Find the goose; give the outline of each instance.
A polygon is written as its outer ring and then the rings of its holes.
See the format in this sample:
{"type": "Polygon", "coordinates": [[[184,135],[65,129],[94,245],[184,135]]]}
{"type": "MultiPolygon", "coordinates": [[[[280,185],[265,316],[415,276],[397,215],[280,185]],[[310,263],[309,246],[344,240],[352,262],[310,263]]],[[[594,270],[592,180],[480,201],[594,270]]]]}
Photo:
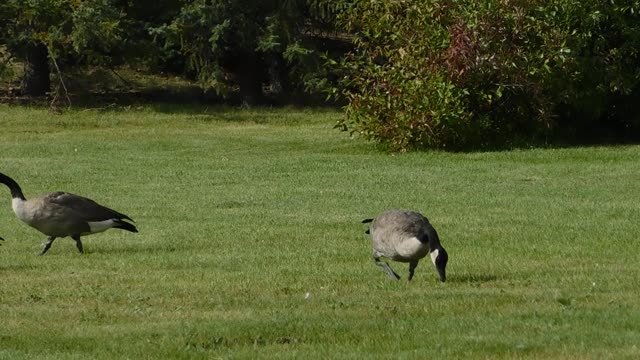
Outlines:
{"type": "Polygon", "coordinates": [[[366,233],[371,235],[373,250],[373,258],[375,265],[382,267],[387,274],[394,280],[399,280],[400,276],[393,271],[387,262],[380,261],[381,256],[395,261],[409,263],[409,272],[408,281],[411,281],[419,261],[429,253],[432,261],[436,268],[441,282],[446,282],[446,267],[448,260],[448,254],[441,244],[437,233],[426,217],[418,212],[394,209],[381,213],[374,219],[364,219],[362,223],[372,223],[366,233]]]}
{"type": "Polygon", "coordinates": [[[87,198],[66,192],[54,192],[46,194],[27,200],[20,187],[12,178],[0,173],[0,183],[4,184],[10,189],[12,198],[12,208],[17,217],[23,222],[48,236],[47,240],[42,249],[40,255],[44,255],[50,248],[54,240],[59,237],[63,238],[69,236],[76,242],[76,247],[80,253],[84,253],[80,237],[105,231],[110,228],[117,228],[133,232],[138,232],[137,228],[132,224],[123,220],[133,221],[130,217],[101,205],[87,198]]]}

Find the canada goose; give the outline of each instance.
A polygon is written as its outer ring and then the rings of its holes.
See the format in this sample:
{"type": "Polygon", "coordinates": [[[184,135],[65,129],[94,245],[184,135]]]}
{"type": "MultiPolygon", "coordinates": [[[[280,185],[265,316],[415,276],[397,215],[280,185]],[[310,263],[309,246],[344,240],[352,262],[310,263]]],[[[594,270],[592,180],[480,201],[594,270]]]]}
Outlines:
{"type": "Polygon", "coordinates": [[[401,279],[386,262],[379,261],[381,257],[386,257],[399,262],[410,262],[408,282],[411,281],[419,261],[429,253],[443,283],[446,279],[446,267],[448,259],[448,254],[442,246],[437,233],[426,217],[417,212],[401,210],[387,210],[379,215],[374,219],[364,219],[363,223],[373,222],[370,229],[365,232],[371,235],[373,248],[373,258],[376,265],[382,267],[389,276],[395,280],[401,279]]]}
{"type": "Polygon", "coordinates": [[[133,232],[139,232],[134,225],[123,220],[134,221],[128,216],[98,204],[87,198],[65,192],[53,192],[28,200],[27,201],[20,187],[12,178],[0,173],[0,182],[6,185],[11,191],[13,211],[20,220],[48,236],[40,255],[44,255],[49,249],[55,239],[69,236],[76,242],[76,246],[80,253],[83,253],[83,246],[79,237],[104,231],[110,228],[118,228],[133,232]]]}

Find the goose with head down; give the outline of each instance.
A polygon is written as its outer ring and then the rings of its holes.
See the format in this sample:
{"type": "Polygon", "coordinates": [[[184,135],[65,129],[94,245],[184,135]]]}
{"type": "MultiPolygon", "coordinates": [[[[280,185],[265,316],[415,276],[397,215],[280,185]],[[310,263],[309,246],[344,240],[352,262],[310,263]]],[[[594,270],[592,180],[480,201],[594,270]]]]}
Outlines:
{"type": "Polygon", "coordinates": [[[50,248],[55,239],[69,236],[76,242],[76,246],[80,253],[83,253],[83,246],[80,237],[105,231],[110,228],[117,228],[133,232],[138,232],[137,228],[127,220],[133,222],[128,216],[103,206],[90,199],[66,192],[54,192],[35,197],[27,200],[20,187],[12,178],[0,173],[0,182],[6,185],[11,193],[13,211],[20,220],[48,236],[40,255],[44,255],[50,248]]]}
{"type": "Polygon", "coordinates": [[[374,264],[383,268],[392,279],[399,280],[400,276],[392,270],[388,263],[381,261],[380,257],[385,257],[395,261],[409,263],[409,272],[408,281],[412,280],[416,268],[420,259],[429,254],[442,282],[446,281],[446,267],[448,260],[448,254],[440,242],[437,232],[425,217],[421,214],[413,211],[399,210],[394,209],[383,212],[374,219],[364,219],[363,223],[372,223],[367,233],[371,234],[374,264]]]}

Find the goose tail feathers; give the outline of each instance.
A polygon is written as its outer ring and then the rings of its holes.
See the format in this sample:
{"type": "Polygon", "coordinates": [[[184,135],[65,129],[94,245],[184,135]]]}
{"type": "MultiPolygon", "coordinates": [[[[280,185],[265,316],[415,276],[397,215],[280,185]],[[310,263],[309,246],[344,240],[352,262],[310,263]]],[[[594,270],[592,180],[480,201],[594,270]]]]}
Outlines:
{"type": "Polygon", "coordinates": [[[115,225],[114,228],[117,228],[125,230],[131,232],[137,233],[138,231],[136,227],[132,224],[122,220],[118,220],[115,225]]]}
{"type": "MultiPolygon", "coordinates": [[[[365,223],[369,223],[373,222],[374,219],[370,218],[362,220],[363,225],[365,223]]],[[[370,229],[367,229],[365,232],[365,234],[370,234],[370,229]]]]}

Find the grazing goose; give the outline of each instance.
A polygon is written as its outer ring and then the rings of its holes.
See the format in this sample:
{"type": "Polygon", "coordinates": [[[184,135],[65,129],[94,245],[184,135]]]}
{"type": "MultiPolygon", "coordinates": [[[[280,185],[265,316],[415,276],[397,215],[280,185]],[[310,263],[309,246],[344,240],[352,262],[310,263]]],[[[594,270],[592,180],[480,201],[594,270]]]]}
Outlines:
{"type": "Polygon", "coordinates": [[[20,220],[48,236],[40,255],[44,255],[49,249],[56,238],[69,236],[76,241],[76,247],[83,254],[83,246],[79,237],[104,231],[110,228],[118,228],[133,232],[139,232],[134,225],[123,220],[133,221],[130,217],[98,204],[92,200],[66,192],[53,192],[28,200],[24,196],[20,186],[12,179],[0,172],[0,182],[6,185],[11,191],[13,211],[20,220]]]}
{"type": "Polygon", "coordinates": [[[423,215],[416,212],[401,210],[388,210],[379,215],[374,219],[364,219],[363,223],[373,222],[370,229],[365,232],[371,234],[373,249],[373,258],[376,265],[382,267],[389,276],[395,280],[400,278],[386,262],[379,261],[381,257],[386,257],[399,262],[410,262],[408,281],[411,281],[419,261],[429,253],[443,283],[446,279],[445,271],[449,255],[441,245],[437,232],[423,215]]]}

